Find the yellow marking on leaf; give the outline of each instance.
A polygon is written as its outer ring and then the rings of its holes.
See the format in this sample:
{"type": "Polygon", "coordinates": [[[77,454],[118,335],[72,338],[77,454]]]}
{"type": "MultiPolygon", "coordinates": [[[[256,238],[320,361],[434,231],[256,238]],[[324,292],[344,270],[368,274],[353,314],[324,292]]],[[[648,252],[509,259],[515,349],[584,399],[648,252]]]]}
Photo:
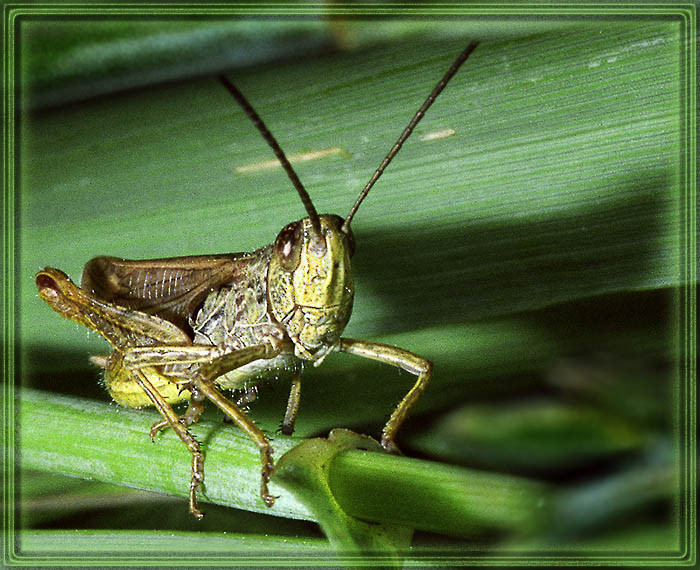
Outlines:
{"type": "MultiPolygon", "coordinates": [[[[338,147],[329,148],[291,155],[287,156],[290,163],[303,162],[314,160],[343,153],[342,149],[338,147]]],[[[237,173],[247,173],[281,167],[280,162],[276,159],[264,161],[234,168],[237,173]]]]}
{"type": "Polygon", "coordinates": [[[421,136],[420,140],[427,141],[445,138],[449,137],[455,134],[455,130],[450,128],[438,131],[427,133],[421,136]]]}

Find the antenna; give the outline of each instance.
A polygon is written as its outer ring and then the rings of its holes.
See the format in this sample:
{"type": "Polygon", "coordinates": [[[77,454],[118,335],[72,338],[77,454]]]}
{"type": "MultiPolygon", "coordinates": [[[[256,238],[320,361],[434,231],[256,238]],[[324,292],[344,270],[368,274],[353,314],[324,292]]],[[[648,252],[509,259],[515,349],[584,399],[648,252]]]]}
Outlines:
{"type": "Polygon", "coordinates": [[[233,96],[256,127],[273,151],[296,189],[306,210],[311,221],[312,227],[315,235],[321,237],[321,229],[319,217],[309,195],[280,146],[263,121],[244,96],[226,76],[222,75],[218,77],[222,83],[233,96]]]}
{"type": "Polygon", "coordinates": [[[471,42],[461,54],[457,58],[418,110],[373,175],[363,189],[355,203],[352,207],[342,226],[341,231],[347,234],[352,219],[364,199],[394,157],[432,104],[461,66],[478,45],[478,42],[471,42]]]}

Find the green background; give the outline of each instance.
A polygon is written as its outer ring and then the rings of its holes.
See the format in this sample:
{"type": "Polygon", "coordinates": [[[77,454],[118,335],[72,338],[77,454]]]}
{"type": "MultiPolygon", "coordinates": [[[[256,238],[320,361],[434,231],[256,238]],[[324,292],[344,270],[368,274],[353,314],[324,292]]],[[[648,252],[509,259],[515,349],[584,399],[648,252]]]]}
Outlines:
{"type": "MultiPolygon", "coordinates": [[[[395,476],[409,506],[373,500],[337,482],[350,510],[374,520],[397,518],[418,528],[413,556],[512,556],[572,553],[581,556],[679,556],[687,520],[680,478],[683,381],[684,176],[681,158],[684,123],[682,24],[668,19],[621,19],[318,19],[177,20],[24,20],[19,26],[21,102],[17,202],[18,318],[23,388],[19,419],[22,471],[21,525],[53,531],[23,534],[26,552],[133,550],[153,553],[178,548],[158,530],[190,532],[181,562],[222,548],[305,557],[327,549],[316,526],[299,520],[310,514],[285,492],[272,512],[292,520],[203,504],[207,517],[201,524],[187,518],[186,501],[59,477],[62,473],[184,495],[188,477],[188,455],[170,433],[151,446],[146,434],[157,413],[117,410],[103,391],[87,355],[105,353],[104,340],[57,316],[37,297],[31,275],[44,266],[58,267],[78,281],[83,263],[97,254],[142,258],[252,250],[272,241],[281,227],[305,214],[281,168],[239,173],[235,169],[272,160],[271,151],[214,77],[224,70],[257,109],[288,155],[333,149],[326,157],[293,164],[320,212],[344,214],[414,112],[468,40],[482,42],[434,105],[361,207],[353,223],[358,248],[353,264],[357,294],[347,336],[398,345],[434,361],[434,379],[399,438],[407,455],[424,461],[378,462],[379,478],[395,476]],[[444,505],[429,514],[430,496],[449,493],[449,476],[429,464],[458,469],[460,482],[444,505]],[[80,533],[68,542],[59,529],[129,530],[86,543],[80,533]],[[222,531],[246,534],[237,546],[220,545],[222,531]],[[435,140],[426,135],[448,129],[455,133],[435,140]]],[[[385,366],[335,354],[317,369],[306,369],[295,438],[274,437],[278,456],[302,438],[323,435],[339,425],[375,436],[414,378],[385,366]]],[[[207,489],[216,503],[264,512],[255,495],[257,457],[249,444],[212,412],[193,432],[208,443],[207,489]]],[[[272,434],[282,418],[287,386],[264,387],[250,415],[272,434]]],[[[362,465],[348,465],[348,472],[367,477],[362,465]]]]}

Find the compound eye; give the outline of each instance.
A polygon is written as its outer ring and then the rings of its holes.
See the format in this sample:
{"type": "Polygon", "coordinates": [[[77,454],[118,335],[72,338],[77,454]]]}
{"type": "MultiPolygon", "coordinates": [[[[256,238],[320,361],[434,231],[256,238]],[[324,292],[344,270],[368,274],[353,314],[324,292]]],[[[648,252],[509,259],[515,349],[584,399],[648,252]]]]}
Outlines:
{"type": "Polygon", "coordinates": [[[299,222],[294,222],[284,227],[278,235],[274,245],[274,249],[281,267],[286,271],[294,271],[300,263],[302,247],[302,224],[299,222]]]}

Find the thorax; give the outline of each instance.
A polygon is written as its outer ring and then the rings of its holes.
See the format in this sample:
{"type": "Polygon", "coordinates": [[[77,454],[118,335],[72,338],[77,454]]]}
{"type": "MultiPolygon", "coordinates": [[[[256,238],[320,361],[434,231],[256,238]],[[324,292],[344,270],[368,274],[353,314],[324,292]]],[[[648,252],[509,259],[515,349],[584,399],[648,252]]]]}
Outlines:
{"type": "Polygon", "coordinates": [[[279,356],[269,360],[259,360],[219,377],[215,382],[225,388],[238,389],[257,384],[262,380],[273,380],[282,376],[289,376],[299,368],[299,361],[293,354],[293,344],[280,324],[276,322],[268,310],[267,291],[267,272],[272,248],[268,246],[237,262],[231,284],[211,292],[206,298],[202,306],[194,315],[191,324],[194,335],[193,343],[197,344],[218,346],[228,352],[263,343],[270,336],[286,339],[288,345],[279,356]]]}

